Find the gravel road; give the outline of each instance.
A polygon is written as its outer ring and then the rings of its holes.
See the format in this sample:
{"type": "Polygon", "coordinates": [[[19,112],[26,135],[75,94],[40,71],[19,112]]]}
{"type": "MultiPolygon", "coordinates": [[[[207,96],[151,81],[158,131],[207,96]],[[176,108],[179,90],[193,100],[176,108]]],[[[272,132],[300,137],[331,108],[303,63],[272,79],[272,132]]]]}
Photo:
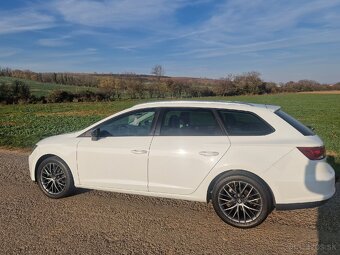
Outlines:
{"type": "MultiPolygon", "coordinates": [[[[58,200],[49,199],[42,194],[35,183],[30,181],[28,172],[27,153],[6,151],[2,150],[0,154],[0,254],[305,254],[340,254],[340,192],[325,205],[317,209],[278,212],[274,211],[263,224],[254,229],[244,230],[233,228],[222,222],[215,214],[210,204],[163,199],[104,192],[81,190],[74,196],[58,200]]],[[[336,189],[340,190],[339,182],[336,189]]]]}

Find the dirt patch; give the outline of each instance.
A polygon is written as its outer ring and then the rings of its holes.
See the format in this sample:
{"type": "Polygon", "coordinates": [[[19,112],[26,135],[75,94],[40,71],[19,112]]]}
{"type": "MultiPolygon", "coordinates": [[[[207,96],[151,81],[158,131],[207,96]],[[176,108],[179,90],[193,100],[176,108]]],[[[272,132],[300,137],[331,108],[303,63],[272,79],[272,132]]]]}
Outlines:
{"type": "Polygon", "coordinates": [[[299,92],[297,93],[304,94],[340,94],[340,90],[333,90],[329,91],[313,91],[303,92],[299,92]]]}
{"type": "Polygon", "coordinates": [[[0,153],[7,153],[11,154],[14,153],[26,155],[30,154],[32,151],[32,149],[30,148],[20,148],[4,147],[0,147],[0,153]]]}
{"type": "Polygon", "coordinates": [[[6,126],[13,126],[17,125],[17,123],[12,121],[8,121],[4,122],[1,122],[1,125],[6,126]]]}
{"type": "Polygon", "coordinates": [[[319,208],[293,211],[273,212],[263,224],[254,229],[242,230],[228,226],[216,216],[211,204],[137,196],[95,191],[79,190],[77,194],[67,198],[56,200],[50,199],[43,195],[36,184],[30,181],[27,160],[27,154],[10,151],[0,152],[0,254],[305,254],[340,254],[340,193],[324,206],[319,208]]]}
{"type": "Polygon", "coordinates": [[[331,156],[336,157],[339,155],[337,152],[329,150],[327,150],[326,153],[327,156],[331,156]]]}

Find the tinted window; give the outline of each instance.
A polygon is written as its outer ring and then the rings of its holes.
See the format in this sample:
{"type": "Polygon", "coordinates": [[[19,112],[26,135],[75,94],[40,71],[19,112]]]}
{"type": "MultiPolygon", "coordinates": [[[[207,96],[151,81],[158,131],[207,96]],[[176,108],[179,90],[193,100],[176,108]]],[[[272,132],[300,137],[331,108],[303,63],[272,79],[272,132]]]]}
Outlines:
{"type": "Polygon", "coordinates": [[[225,127],[229,136],[249,136],[266,135],[274,132],[274,129],[267,123],[262,119],[253,113],[240,111],[224,110],[219,111],[219,112],[225,127]]]}
{"type": "Polygon", "coordinates": [[[283,110],[279,110],[275,112],[276,114],[292,126],[302,134],[305,136],[311,136],[315,135],[313,131],[294,118],[288,114],[282,111],[283,110]]]}
{"type": "Polygon", "coordinates": [[[222,131],[215,118],[213,113],[209,110],[193,109],[182,109],[180,110],[169,110],[165,111],[162,122],[161,130],[160,131],[160,135],[167,136],[210,136],[223,135],[222,131]]]}
{"type": "Polygon", "coordinates": [[[155,111],[139,111],[133,113],[114,118],[114,119],[107,121],[99,126],[100,130],[100,137],[117,136],[146,136],[150,134],[151,129],[153,120],[155,115],[155,111]]]}

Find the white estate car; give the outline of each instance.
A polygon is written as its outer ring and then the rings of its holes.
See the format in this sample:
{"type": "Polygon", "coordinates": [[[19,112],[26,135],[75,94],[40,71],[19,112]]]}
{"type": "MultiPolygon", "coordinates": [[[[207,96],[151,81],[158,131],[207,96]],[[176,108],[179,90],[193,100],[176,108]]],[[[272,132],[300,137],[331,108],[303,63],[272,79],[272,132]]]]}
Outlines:
{"type": "Polygon", "coordinates": [[[335,192],[335,177],[334,170],[325,160],[325,150],[322,140],[308,128],[281,110],[278,106],[233,102],[179,101],[140,104],[104,119],[81,131],[47,138],[39,142],[29,158],[30,176],[33,181],[37,181],[42,191],[51,198],[59,198],[69,195],[75,187],[206,202],[211,200],[216,212],[222,220],[231,225],[243,228],[253,227],[261,223],[273,209],[292,209],[316,206],[329,199],[335,192]]]}

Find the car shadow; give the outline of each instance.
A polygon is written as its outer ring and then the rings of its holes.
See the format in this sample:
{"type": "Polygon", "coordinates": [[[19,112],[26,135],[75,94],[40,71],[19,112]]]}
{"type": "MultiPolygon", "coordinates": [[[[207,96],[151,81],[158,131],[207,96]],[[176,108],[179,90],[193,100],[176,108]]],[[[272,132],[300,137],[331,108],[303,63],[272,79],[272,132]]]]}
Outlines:
{"type": "Polygon", "coordinates": [[[340,254],[340,184],[339,180],[340,166],[336,161],[334,156],[328,156],[327,161],[334,169],[336,173],[336,194],[324,205],[318,208],[318,218],[317,223],[318,237],[319,243],[318,241],[317,253],[318,255],[329,254],[340,254]]]}
{"type": "Polygon", "coordinates": [[[337,191],[335,195],[324,205],[318,208],[317,227],[318,235],[318,239],[317,254],[320,255],[340,254],[340,191],[340,184],[338,181],[336,184],[337,191]]]}
{"type": "MultiPolygon", "coordinates": [[[[316,254],[321,255],[328,254],[326,255],[336,254],[340,254],[340,184],[338,181],[336,184],[336,193],[328,202],[321,206],[317,210],[317,219],[316,226],[318,238],[318,242],[317,246],[309,247],[304,247],[312,251],[316,251],[316,254]]],[[[315,166],[313,163],[309,163],[309,164],[306,168],[306,187],[312,192],[318,194],[322,194],[322,185],[327,181],[318,180],[315,166]],[[307,182],[307,178],[310,178],[312,175],[315,179],[314,180],[319,185],[311,185],[307,182]]],[[[327,162],[336,170],[337,180],[339,181],[340,166],[332,155],[327,158],[327,162]]]]}
{"type": "Polygon", "coordinates": [[[74,192],[73,192],[71,196],[75,196],[83,194],[91,191],[91,189],[77,188],[76,188],[74,192]]]}
{"type": "Polygon", "coordinates": [[[334,156],[327,156],[327,162],[332,166],[336,173],[336,176],[337,182],[340,181],[340,163],[337,162],[334,156]]]}

